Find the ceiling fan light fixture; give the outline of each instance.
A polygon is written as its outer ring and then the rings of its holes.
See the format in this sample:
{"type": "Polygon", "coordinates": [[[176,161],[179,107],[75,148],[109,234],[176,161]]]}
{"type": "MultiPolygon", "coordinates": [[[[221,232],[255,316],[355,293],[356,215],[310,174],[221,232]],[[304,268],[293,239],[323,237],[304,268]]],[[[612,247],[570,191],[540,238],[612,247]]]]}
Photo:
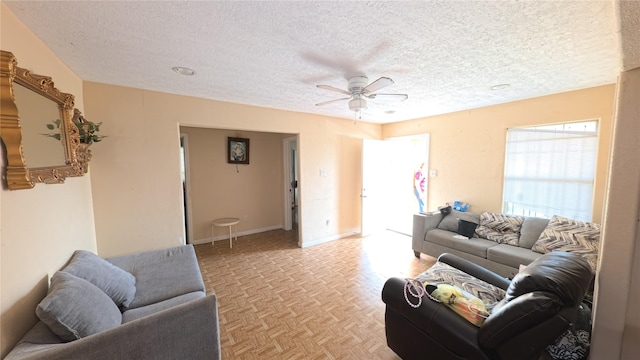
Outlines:
{"type": "Polygon", "coordinates": [[[366,100],[360,98],[356,98],[349,101],[349,109],[355,112],[361,111],[362,110],[367,109],[367,104],[366,100]]]}

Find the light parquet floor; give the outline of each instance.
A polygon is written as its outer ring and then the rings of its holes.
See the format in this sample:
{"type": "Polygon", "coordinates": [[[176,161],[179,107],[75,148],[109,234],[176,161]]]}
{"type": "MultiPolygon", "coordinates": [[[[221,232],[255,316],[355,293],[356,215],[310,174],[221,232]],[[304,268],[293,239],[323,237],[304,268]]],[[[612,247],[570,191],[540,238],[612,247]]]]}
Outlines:
{"type": "Polygon", "coordinates": [[[384,304],[381,299],[381,292],[384,282],[390,277],[413,277],[433,265],[436,259],[429,257],[418,259],[413,256],[410,237],[390,232],[364,237],[352,237],[305,248],[298,248],[292,232],[275,230],[267,232],[241,237],[229,248],[227,241],[197,245],[196,251],[208,293],[216,292],[219,303],[219,322],[221,334],[221,351],[223,360],[234,359],[399,359],[387,346],[384,330],[384,304]]]}

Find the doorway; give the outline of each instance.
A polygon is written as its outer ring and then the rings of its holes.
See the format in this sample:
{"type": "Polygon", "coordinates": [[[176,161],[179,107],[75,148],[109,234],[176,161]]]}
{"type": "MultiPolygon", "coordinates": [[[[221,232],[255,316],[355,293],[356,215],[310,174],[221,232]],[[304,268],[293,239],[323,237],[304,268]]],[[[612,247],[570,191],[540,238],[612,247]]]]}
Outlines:
{"type": "Polygon", "coordinates": [[[284,191],[284,230],[293,230],[298,233],[300,194],[300,190],[298,163],[299,159],[298,152],[297,135],[283,139],[284,191]]]}
{"type": "Polygon", "coordinates": [[[411,236],[413,214],[426,210],[428,187],[428,174],[429,144],[429,134],[394,138],[383,140],[363,140],[362,171],[362,236],[381,230],[390,230],[411,236]]]}
{"type": "Polygon", "coordinates": [[[386,214],[387,224],[387,229],[408,235],[412,235],[413,219],[413,214],[426,211],[426,206],[428,198],[429,140],[429,133],[420,135],[392,138],[387,140],[390,148],[389,153],[394,154],[393,161],[389,162],[388,180],[390,184],[388,194],[391,210],[386,214]]]}

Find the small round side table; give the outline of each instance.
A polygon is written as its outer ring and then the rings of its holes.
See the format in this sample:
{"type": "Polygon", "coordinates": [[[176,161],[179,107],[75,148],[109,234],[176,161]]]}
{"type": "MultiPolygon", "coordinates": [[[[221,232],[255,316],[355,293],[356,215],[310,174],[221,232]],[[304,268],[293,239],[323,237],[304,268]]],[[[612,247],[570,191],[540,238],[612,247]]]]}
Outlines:
{"type": "Polygon", "coordinates": [[[213,220],[211,223],[212,245],[214,244],[214,227],[229,227],[229,245],[232,249],[232,235],[236,235],[235,236],[235,240],[237,241],[237,225],[241,220],[238,218],[229,217],[227,218],[221,218],[213,220]],[[235,232],[232,234],[232,229],[235,225],[235,232]]]}

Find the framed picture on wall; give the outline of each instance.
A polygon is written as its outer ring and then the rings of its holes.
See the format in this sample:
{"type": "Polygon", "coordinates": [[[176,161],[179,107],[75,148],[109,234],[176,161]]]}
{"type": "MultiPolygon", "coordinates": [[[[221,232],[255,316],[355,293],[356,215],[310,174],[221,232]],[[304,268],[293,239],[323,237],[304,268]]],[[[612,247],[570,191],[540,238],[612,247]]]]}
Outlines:
{"type": "Polygon", "coordinates": [[[227,154],[227,162],[231,164],[249,164],[249,138],[244,138],[228,137],[227,154]]]}

